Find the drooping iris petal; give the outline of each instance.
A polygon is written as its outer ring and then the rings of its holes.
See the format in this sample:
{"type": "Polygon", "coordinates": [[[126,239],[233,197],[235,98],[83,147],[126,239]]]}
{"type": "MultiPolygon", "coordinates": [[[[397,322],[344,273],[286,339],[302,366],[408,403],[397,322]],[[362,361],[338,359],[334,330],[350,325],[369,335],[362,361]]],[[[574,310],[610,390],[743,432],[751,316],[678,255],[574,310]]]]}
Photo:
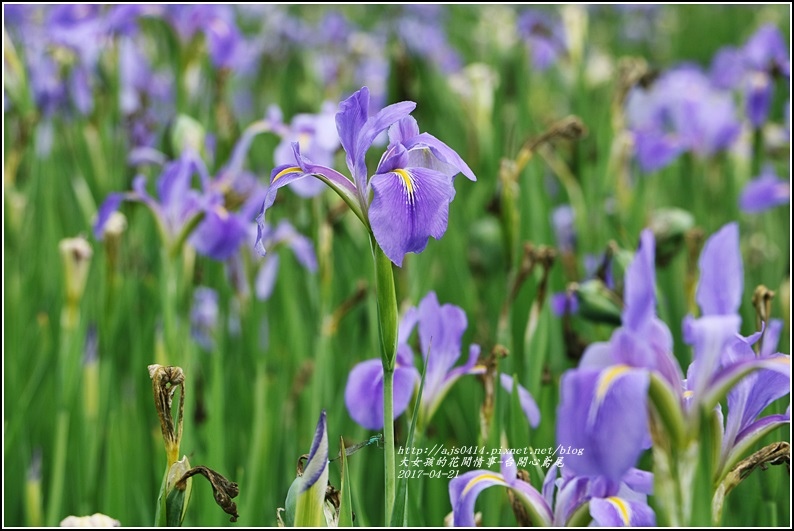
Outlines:
{"type": "Polygon", "coordinates": [[[561,386],[561,400],[558,410],[558,419],[565,419],[557,423],[557,440],[560,445],[583,449],[582,455],[566,455],[566,466],[579,475],[592,477],[603,476],[616,482],[635,464],[644,447],[648,435],[647,414],[647,391],[649,383],[648,371],[632,369],[626,366],[614,366],[602,371],[590,369],[580,369],[569,371],[563,375],[561,386]]]}
{"type": "Polygon", "coordinates": [[[272,294],[279,265],[279,259],[278,255],[274,254],[268,256],[257,274],[255,281],[255,294],[259,300],[268,300],[272,294]]]}
{"type": "Polygon", "coordinates": [[[369,221],[376,240],[388,258],[400,267],[407,252],[421,252],[426,247],[429,237],[440,238],[446,231],[448,219],[449,204],[454,197],[455,191],[450,178],[440,172],[423,168],[410,168],[372,176],[371,184],[374,195],[369,210],[369,221]]]}
{"type": "MultiPolygon", "coordinates": [[[[740,456],[747,446],[778,425],[789,422],[788,415],[769,415],[756,420],[766,407],[790,392],[790,357],[782,354],[767,356],[763,356],[757,359],[769,362],[774,369],[763,368],[743,377],[728,393],[728,410],[723,445],[722,465],[727,466],[740,456]]],[[[752,362],[756,360],[754,353],[748,346],[745,352],[746,361],[752,362]]]]}
{"type": "Polygon", "coordinates": [[[597,525],[601,527],[655,527],[656,523],[655,514],[653,510],[646,504],[641,502],[629,501],[616,496],[612,496],[607,498],[595,498],[590,501],[590,513],[597,525]]]}
{"type": "Polygon", "coordinates": [[[272,239],[276,242],[284,242],[288,244],[300,264],[311,272],[317,271],[317,261],[313,246],[310,240],[306,237],[300,234],[291,224],[283,219],[278,225],[274,231],[272,239]]]}
{"type": "MultiPolygon", "coordinates": [[[[345,401],[348,411],[353,419],[360,425],[366,429],[375,430],[383,428],[383,367],[380,359],[372,359],[357,364],[350,373],[345,391],[345,401]]],[[[393,410],[395,419],[406,410],[409,403],[419,376],[415,368],[411,366],[399,366],[395,369],[394,378],[393,410]]]]}
{"type": "Polygon", "coordinates": [[[478,495],[487,488],[496,485],[510,488],[524,503],[538,524],[548,526],[552,525],[552,513],[550,508],[539,492],[530,485],[517,478],[515,465],[512,454],[508,452],[502,455],[500,463],[501,474],[487,470],[474,470],[453,479],[449,485],[450,500],[453,511],[453,527],[475,527],[474,506],[478,495]]]}
{"type": "Polygon", "coordinates": [[[500,474],[482,470],[474,470],[452,479],[449,484],[450,500],[453,512],[453,527],[475,527],[474,508],[477,496],[488,487],[496,485],[509,486],[500,474]]]}
{"type": "MultiPolygon", "coordinates": [[[[540,419],[540,411],[534,399],[527,389],[518,384],[517,388],[519,400],[522,410],[527,418],[530,425],[535,428],[539,425],[540,419]]],[[[505,390],[509,393],[512,393],[513,385],[513,378],[505,373],[500,373],[500,383],[505,390]]]]}
{"type": "Polygon", "coordinates": [[[734,223],[729,223],[708,239],[704,247],[699,260],[699,266],[701,273],[696,294],[696,299],[704,315],[725,315],[737,313],[741,302],[743,287],[743,269],[739,245],[738,225],[734,223]]]}

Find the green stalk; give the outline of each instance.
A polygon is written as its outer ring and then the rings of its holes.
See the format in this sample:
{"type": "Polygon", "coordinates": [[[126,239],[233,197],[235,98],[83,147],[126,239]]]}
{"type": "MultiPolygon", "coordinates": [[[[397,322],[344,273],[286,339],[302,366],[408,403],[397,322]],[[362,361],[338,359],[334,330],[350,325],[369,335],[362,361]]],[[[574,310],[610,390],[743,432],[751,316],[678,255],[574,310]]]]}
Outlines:
{"type": "Polygon", "coordinates": [[[49,496],[46,514],[46,525],[51,527],[56,526],[61,518],[63,518],[62,509],[64,494],[64,489],[66,470],[66,464],[70,418],[70,411],[63,409],[58,413],[56,426],[55,447],[53,466],[53,476],[50,483],[49,496]]]}
{"type": "Polygon", "coordinates": [[[393,394],[394,374],[394,370],[386,370],[384,367],[384,423],[385,495],[385,520],[387,527],[390,523],[396,496],[396,471],[395,448],[393,415],[393,394]]]}
{"type": "Polygon", "coordinates": [[[396,494],[396,472],[395,449],[393,418],[393,394],[394,372],[397,346],[398,316],[394,278],[391,260],[384,254],[371,233],[371,247],[375,264],[376,292],[384,374],[384,419],[385,497],[385,525],[389,526],[396,494]]]}

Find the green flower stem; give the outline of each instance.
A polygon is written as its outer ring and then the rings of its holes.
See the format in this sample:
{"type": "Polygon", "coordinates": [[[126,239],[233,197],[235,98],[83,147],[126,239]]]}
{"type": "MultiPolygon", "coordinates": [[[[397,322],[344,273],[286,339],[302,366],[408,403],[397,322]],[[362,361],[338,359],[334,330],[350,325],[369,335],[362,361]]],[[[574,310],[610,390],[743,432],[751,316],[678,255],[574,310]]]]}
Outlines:
{"type": "Polygon", "coordinates": [[[387,527],[391,520],[396,494],[396,471],[395,448],[393,414],[393,396],[394,374],[394,370],[387,370],[384,368],[384,432],[385,486],[385,520],[387,527]]]}
{"type": "Polygon", "coordinates": [[[396,495],[396,475],[395,446],[393,420],[393,394],[394,372],[397,346],[398,314],[392,263],[375,241],[374,235],[370,235],[372,251],[375,265],[376,291],[384,377],[383,391],[384,396],[385,504],[385,526],[389,525],[396,495]]]}
{"type": "Polygon", "coordinates": [[[63,409],[57,415],[53,468],[53,476],[50,483],[45,522],[47,526],[52,527],[57,526],[59,521],[63,516],[62,510],[66,470],[66,464],[70,418],[70,411],[63,409]]]}

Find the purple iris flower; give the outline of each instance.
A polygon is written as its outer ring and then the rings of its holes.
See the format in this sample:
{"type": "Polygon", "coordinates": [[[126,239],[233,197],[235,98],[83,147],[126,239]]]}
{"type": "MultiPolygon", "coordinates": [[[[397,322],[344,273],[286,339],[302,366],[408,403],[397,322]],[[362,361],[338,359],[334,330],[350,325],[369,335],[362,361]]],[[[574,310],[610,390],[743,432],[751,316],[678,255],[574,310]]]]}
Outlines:
{"type": "MultiPolygon", "coordinates": [[[[455,367],[461,355],[462,337],[467,327],[467,318],[462,309],[450,304],[439,304],[436,294],[430,291],[416,308],[410,308],[400,322],[394,390],[394,414],[396,419],[406,409],[420,378],[418,370],[413,366],[414,353],[407,342],[414,328],[418,328],[419,344],[426,367],[425,383],[420,411],[421,418],[426,425],[451,387],[461,377],[468,374],[483,374],[486,367],[477,363],[480,352],[479,344],[470,345],[468,359],[464,365],[455,367]]],[[[352,418],[367,429],[379,429],[383,426],[382,389],[383,367],[380,359],[373,359],[357,364],[350,373],[345,392],[345,401],[352,418]]],[[[517,386],[522,409],[533,427],[537,426],[540,420],[540,412],[533,398],[525,388],[517,386]]],[[[514,379],[503,373],[500,377],[500,384],[508,392],[512,392],[514,379]]]]}
{"type": "Polygon", "coordinates": [[[699,260],[700,277],[696,292],[696,300],[701,309],[702,315],[696,319],[689,315],[684,321],[684,340],[694,346],[694,358],[691,366],[688,370],[687,387],[695,397],[702,397],[706,390],[713,385],[713,380],[721,365],[728,364],[727,354],[729,346],[733,343],[739,332],[741,319],[738,313],[742,298],[744,272],[739,247],[739,232],[737,223],[729,223],[709,238],[705,244],[699,260]]]}
{"type": "Polygon", "coordinates": [[[200,5],[189,5],[168,6],[167,16],[183,40],[190,41],[200,30],[204,35],[209,55],[213,65],[217,68],[233,68],[241,58],[242,44],[243,38],[237,27],[233,8],[228,5],[208,4],[200,5]]]}
{"type": "Polygon", "coordinates": [[[629,128],[634,136],[636,157],[644,172],[663,168],[684,151],[691,151],[702,157],[709,157],[722,150],[728,149],[738,137],[740,128],[731,94],[717,89],[703,73],[695,67],[685,66],[669,71],[656,80],[650,88],[635,87],[629,94],[626,104],[626,113],[629,128]]]}
{"type": "Polygon", "coordinates": [[[764,343],[760,353],[757,357],[751,346],[763,333],[757,333],[748,338],[740,337],[733,342],[728,351],[728,360],[733,363],[752,362],[759,360],[769,362],[773,368],[760,369],[743,378],[728,392],[727,399],[728,411],[725,421],[720,462],[720,471],[722,476],[732,469],[735,465],[759,439],[777,427],[790,422],[790,405],[783,414],[772,414],[761,417],[761,413],[772,403],[790,393],[790,356],[774,352],[784,323],[779,320],[772,320],[764,332],[764,343]]]}
{"type": "MultiPolygon", "coordinates": [[[[336,125],[352,180],[332,168],[317,164],[303,155],[298,143],[293,143],[294,161],[291,165],[276,166],[271,175],[271,181],[258,222],[263,226],[266,210],[272,206],[279,188],[297,180],[313,176],[321,179],[338,193],[371,230],[378,244],[391,261],[400,267],[406,253],[423,251],[430,236],[439,239],[446,231],[449,205],[455,194],[453,179],[458,172],[473,180],[477,179],[460,156],[445,144],[428,133],[420,133],[416,122],[409,114],[415,107],[415,103],[406,101],[388,106],[373,116],[369,116],[369,91],[366,86],[342,102],[336,117],[336,125]],[[376,137],[388,129],[390,143],[373,176],[368,178],[365,156],[376,137]]],[[[260,239],[257,245],[259,251],[264,254],[265,248],[260,239]]]]}
{"type": "Polygon", "coordinates": [[[788,204],[790,201],[790,183],[788,180],[780,179],[771,165],[767,165],[762,171],[761,175],[746,184],[740,196],[739,205],[742,211],[749,213],[754,213],[761,212],[779,205],[788,204]]]}
{"type": "Polygon", "coordinates": [[[789,77],[790,68],[789,47],[779,30],[773,24],[766,24],[759,29],[746,43],[742,50],[747,67],[754,70],[771,72],[775,70],[785,77],[789,77]]]}
{"type": "Polygon", "coordinates": [[[476,499],[481,492],[490,486],[502,486],[511,489],[527,510],[534,525],[545,527],[565,526],[576,510],[589,501],[590,515],[595,525],[607,527],[655,526],[655,514],[646,501],[646,494],[651,492],[652,478],[650,474],[635,469],[628,472],[616,488],[607,488],[603,485],[583,477],[573,476],[564,466],[562,477],[557,479],[558,467],[553,465],[549,470],[542,486],[542,493],[518,477],[516,461],[510,452],[502,454],[499,473],[488,470],[473,470],[455,478],[449,484],[450,501],[453,509],[453,527],[475,527],[474,510],[476,499]]]}
{"type": "Polygon", "coordinates": [[[109,37],[106,18],[102,13],[100,5],[92,4],[63,4],[52,7],[48,14],[46,22],[47,37],[53,43],[72,49],[79,57],[81,63],[92,70],[96,65],[105,40],[109,37]]]}
{"type": "Polygon", "coordinates": [[[554,19],[544,12],[532,8],[523,12],[518,19],[518,32],[528,45],[530,49],[533,66],[539,70],[545,70],[567,53],[567,40],[564,29],[560,21],[554,19]]]}
{"type": "Polygon", "coordinates": [[[659,373],[670,386],[677,388],[681,386],[682,376],[676,360],[672,357],[672,337],[666,325],[655,316],[655,244],[652,232],[646,229],[641,236],[640,247],[626,273],[621,327],[614,332],[609,342],[592,344],[587,349],[578,368],[567,372],[562,379],[558,418],[567,420],[557,425],[557,442],[562,445],[585,449],[582,455],[570,455],[566,463],[578,476],[596,478],[615,487],[651,443],[647,415],[647,393],[651,370],[659,373]]]}
{"type": "Polygon", "coordinates": [[[763,25],[740,49],[729,47],[721,49],[712,61],[711,78],[720,88],[741,89],[744,101],[745,112],[753,128],[760,128],[767,120],[773,97],[774,78],[781,76],[789,79],[790,66],[788,46],[777,28],[772,24],[763,25]]]}
{"type": "Polygon", "coordinates": [[[743,289],[743,268],[740,255],[738,226],[731,222],[709,238],[702,252],[699,264],[701,274],[696,297],[703,315],[698,319],[688,318],[684,326],[684,338],[695,346],[695,358],[688,375],[687,388],[691,390],[692,398],[702,400],[732,374],[750,367],[758,369],[744,377],[727,392],[728,412],[724,433],[720,465],[722,473],[727,473],[750,446],[775,427],[789,422],[789,411],[782,415],[771,415],[758,419],[762,411],[774,401],[788,394],[790,385],[790,356],[773,353],[779,337],[780,323],[773,321],[768,328],[763,351],[757,357],[750,346],[761,337],[762,331],[746,338],[738,334],[740,319],[738,313],[743,289]]]}

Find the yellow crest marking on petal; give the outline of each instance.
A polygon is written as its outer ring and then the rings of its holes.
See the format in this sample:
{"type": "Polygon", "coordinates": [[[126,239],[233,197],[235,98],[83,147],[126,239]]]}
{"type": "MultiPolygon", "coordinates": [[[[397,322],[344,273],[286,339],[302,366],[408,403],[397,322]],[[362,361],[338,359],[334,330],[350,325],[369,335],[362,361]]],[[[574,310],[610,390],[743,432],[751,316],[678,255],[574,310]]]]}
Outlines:
{"type": "Polygon", "coordinates": [[[414,186],[413,179],[407,171],[403,169],[396,169],[392,171],[399,176],[402,180],[405,188],[411,198],[414,192],[414,186]]]}
{"type": "Polygon", "coordinates": [[[622,498],[614,496],[607,498],[607,501],[617,508],[626,526],[630,526],[630,520],[631,512],[629,507],[622,498]]]}
{"type": "Polygon", "coordinates": [[[687,390],[683,392],[683,398],[687,399],[692,397],[694,394],[695,393],[691,390],[687,390]]]}
{"type": "Polygon", "coordinates": [[[484,473],[475,477],[469,481],[465,487],[462,492],[462,496],[464,496],[477,484],[482,481],[487,480],[493,480],[497,482],[502,485],[507,486],[507,484],[502,476],[494,473],[484,473]]]}
{"type": "Polygon", "coordinates": [[[631,367],[624,365],[616,365],[606,370],[602,371],[597,381],[595,399],[591,404],[588,416],[588,427],[594,427],[598,412],[606,395],[612,384],[622,375],[629,371],[631,367]]]}
{"type": "Polygon", "coordinates": [[[302,170],[298,167],[288,167],[286,168],[275,175],[271,182],[273,183],[284,175],[292,173],[300,173],[302,170]]]}
{"type": "Polygon", "coordinates": [[[599,402],[602,400],[609,389],[612,383],[622,375],[630,370],[630,367],[626,365],[616,365],[603,372],[600,376],[597,388],[596,397],[599,402]]]}

